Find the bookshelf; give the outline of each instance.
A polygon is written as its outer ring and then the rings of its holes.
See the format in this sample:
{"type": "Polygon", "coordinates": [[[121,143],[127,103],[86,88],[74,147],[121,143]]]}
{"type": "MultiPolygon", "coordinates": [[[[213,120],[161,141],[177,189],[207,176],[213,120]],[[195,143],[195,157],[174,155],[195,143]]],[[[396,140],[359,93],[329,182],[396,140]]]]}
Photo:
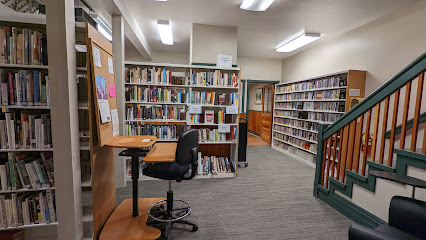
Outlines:
{"type": "Polygon", "coordinates": [[[2,13],[0,17],[0,40],[2,44],[0,62],[0,181],[0,231],[34,228],[57,225],[56,213],[53,150],[50,111],[49,75],[48,75],[45,21],[45,16],[17,13],[2,13]]]}
{"type": "MultiPolygon", "coordinates": [[[[126,134],[130,135],[137,134],[149,134],[156,135],[159,142],[165,142],[176,141],[182,132],[188,129],[199,129],[200,134],[199,147],[199,173],[195,178],[225,178],[236,177],[236,170],[238,142],[238,132],[239,68],[224,68],[162,63],[125,62],[126,69],[125,78],[125,97],[126,113],[124,117],[126,134]],[[208,161],[212,164],[213,174],[207,169],[208,161]]],[[[130,179],[129,171],[131,163],[127,163],[127,178],[130,179]]],[[[142,180],[152,179],[141,176],[142,180]]],[[[140,169],[144,168],[143,162],[140,169]]]]}
{"type": "Polygon", "coordinates": [[[283,153],[293,157],[315,168],[317,145],[318,124],[331,124],[341,117],[345,112],[349,111],[352,105],[364,97],[364,93],[366,73],[365,71],[349,70],[303,80],[276,84],[274,102],[274,112],[272,132],[272,140],[271,147],[283,153]]]}

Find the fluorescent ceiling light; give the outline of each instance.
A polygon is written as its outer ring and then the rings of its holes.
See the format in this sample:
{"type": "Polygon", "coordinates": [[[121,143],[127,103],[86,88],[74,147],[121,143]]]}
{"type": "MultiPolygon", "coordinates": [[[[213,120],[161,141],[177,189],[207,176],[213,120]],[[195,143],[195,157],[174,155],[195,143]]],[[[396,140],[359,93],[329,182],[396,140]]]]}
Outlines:
{"type": "Polygon", "coordinates": [[[162,43],[166,45],[173,45],[173,35],[172,30],[171,23],[167,21],[160,20],[158,21],[157,22],[157,26],[160,36],[162,43]]]}
{"type": "Polygon", "coordinates": [[[306,33],[286,43],[280,47],[275,50],[278,52],[290,52],[301,47],[310,43],[320,38],[321,38],[321,34],[311,33],[306,33]]]}
{"type": "Polygon", "coordinates": [[[104,37],[110,41],[112,41],[112,31],[108,26],[100,17],[95,14],[92,14],[90,15],[97,24],[97,29],[104,37]]]}
{"type": "Polygon", "coordinates": [[[264,11],[275,1],[273,0],[244,0],[242,4],[240,6],[241,9],[252,11],[264,11]]]}

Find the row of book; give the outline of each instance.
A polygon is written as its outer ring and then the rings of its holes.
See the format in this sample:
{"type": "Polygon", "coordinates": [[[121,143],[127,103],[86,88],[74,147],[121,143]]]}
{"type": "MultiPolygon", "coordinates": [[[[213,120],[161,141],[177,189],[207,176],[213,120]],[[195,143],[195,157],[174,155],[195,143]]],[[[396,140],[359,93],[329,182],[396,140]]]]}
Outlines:
{"type": "Polygon", "coordinates": [[[313,133],[308,131],[305,131],[293,128],[285,127],[284,126],[274,125],[273,129],[276,131],[294,136],[294,137],[298,137],[309,140],[313,141],[317,141],[317,133],[313,133]]]}
{"type": "Polygon", "coordinates": [[[55,192],[52,190],[45,190],[47,191],[33,192],[28,192],[20,194],[16,193],[13,193],[9,195],[0,195],[0,227],[5,228],[17,227],[25,225],[43,224],[56,222],[56,215],[55,192]]]}
{"type": "Polygon", "coordinates": [[[161,106],[146,106],[134,105],[132,106],[127,106],[126,109],[127,116],[126,117],[127,120],[185,120],[185,107],[174,107],[165,105],[161,106]]]}
{"type": "Polygon", "coordinates": [[[274,146],[284,150],[287,151],[289,150],[289,145],[277,140],[273,140],[273,144],[274,146]]]}
{"type": "MultiPolygon", "coordinates": [[[[125,76],[126,83],[134,83],[157,84],[166,84],[181,85],[185,85],[185,77],[179,76],[173,76],[173,72],[164,68],[154,67],[148,68],[136,67],[134,68],[126,68],[125,72],[125,76]]],[[[174,74],[177,75],[179,74],[174,74]]]]}
{"type": "MultiPolygon", "coordinates": [[[[214,91],[209,92],[203,91],[189,91],[187,95],[187,103],[192,104],[200,104],[215,105],[216,103],[216,92],[214,91]]],[[[232,93],[228,93],[229,98],[227,103],[226,99],[226,95],[225,93],[219,94],[218,99],[218,104],[221,105],[226,105],[226,104],[234,106],[238,105],[238,93],[234,92],[232,93]]]]}
{"type": "Polygon", "coordinates": [[[304,149],[313,151],[313,149],[311,149],[311,145],[317,145],[307,141],[294,137],[283,134],[277,132],[273,132],[273,137],[279,139],[284,142],[290,143],[304,149]]]}
{"type": "Polygon", "coordinates": [[[227,133],[219,133],[219,130],[217,129],[202,128],[198,129],[199,135],[199,142],[227,142],[225,141],[236,142],[237,140],[237,126],[231,126],[230,129],[229,138],[227,138],[227,133]]]}
{"type": "Polygon", "coordinates": [[[125,126],[125,133],[130,136],[131,135],[151,135],[156,136],[158,140],[176,140],[186,129],[185,125],[181,124],[127,124],[125,126]]]}
{"type": "Polygon", "coordinates": [[[219,70],[215,70],[214,72],[196,72],[192,74],[190,85],[203,86],[228,87],[238,87],[238,75],[234,73],[230,74],[231,73],[223,73],[219,70]]]}
{"type": "Polygon", "coordinates": [[[54,175],[53,158],[47,153],[34,154],[32,153],[12,153],[8,152],[8,159],[2,159],[3,164],[0,167],[0,181],[1,190],[5,191],[21,189],[36,189],[41,188],[54,187],[54,175]]]}
{"type": "Polygon", "coordinates": [[[312,90],[324,88],[341,87],[343,87],[347,85],[347,79],[346,74],[344,75],[336,76],[312,81],[308,81],[304,82],[291,84],[283,86],[277,86],[276,91],[278,93],[286,92],[299,91],[312,90]]]}
{"type": "Polygon", "coordinates": [[[126,100],[133,102],[149,102],[170,103],[183,103],[185,96],[185,92],[186,91],[182,90],[163,88],[151,87],[131,86],[126,88],[126,100]]]}
{"type": "Polygon", "coordinates": [[[275,116],[287,117],[294,118],[316,121],[329,122],[327,123],[334,122],[339,118],[340,118],[342,114],[329,113],[309,112],[298,111],[284,110],[275,110],[275,116]]]}
{"type": "Polygon", "coordinates": [[[345,110],[345,103],[343,102],[304,102],[303,105],[303,110],[314,110],[331,111],[344,112],[345,110]]]}
{"type": "Polygon", "coordinates": [[[1,105],[33,106],[47,106],[49,102],[49,85],[48,76],[46,73],[37,71],[21,70],[17,72],[5,71],[0,70],[0,95],[1,105]]]}
{"type": "Polygon", "coordinates": [[[235,173],[236,171],[236,165],[235,161],[231,160],[228,159],[228,157],[206,156],[202,156],[202,152],[198,152],[198,174],[201,175],[213,174],[226,173],[235,173]]]}
{"type": "Polygon", "coordinates": [[[303,121],[292,119],[283,118],[275,117],[274,119],[274,123],[276,123],[286,125],[292,127],[302,128],[306,130],[317,131],[318,129],[318,123],[314,122],[303,121]]]}
{"type": "Polygon", "coordinates": [[[12,112],[0,113],[0,149],[16,149],[20,148],[25,149],[43,149],[52,148],[51,123],[50,114],[36,114],[24,111],[14,111],[12,112]]]}
{"type": "MultiPolygon", "coordinates": [[[[226,119],[225,110],[222,110],[218,111],[215,115],[215,111],[213,110],[205,110],[204,112],[204,116],[201,114],[190,114],[189,123],[192,124],[198,124],[202,123],[207,124],[226,124],[226,119]]],[[[228,121],[230,121],[229,118],[228,121]]]]}
{"type": "Polygon", "coordinates": [[[346,90],[344,89],[336,89],[332,90],[326,90],[307,92],[302,92],[283,94],[276,95],[275,99],[279,101],[287,101],[306,100],[327,100],[334,99],[332,100],[343,99],[343,101],[346,97],[346,90]]]}
{"type": "Polygon", "coordinates": [[[42,32],[29,29],[25,28],[21,28],[6,26],[0,26],[0,63],[16,64],[37,65],[47,65],[47,41],[46,36],[42,32]]]}

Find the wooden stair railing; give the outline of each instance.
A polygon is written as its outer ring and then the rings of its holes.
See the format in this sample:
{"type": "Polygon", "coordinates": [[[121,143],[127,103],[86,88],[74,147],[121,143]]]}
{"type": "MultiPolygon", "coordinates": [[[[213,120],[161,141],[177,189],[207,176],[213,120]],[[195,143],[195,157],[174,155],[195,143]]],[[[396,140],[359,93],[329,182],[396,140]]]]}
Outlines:
{"type": "Polygon", "coordinates": [[[426,64],[426,52],[377,89],[360,103],[354,107],[334,123],[328,126],[320,124],[318,131],[318,149],[314,187],[314,195],[317,197],[318,185],[328,189],[330,177],[345,184],[346,169],[366,177],[367,160],[391,167],[395,165],[394,152],[396,141],[400,141],[397,147],[401,149],[408,148],[414,151],[421,141],[422,153],[426,154],[426,130],[423,136],[419,136],[419,132],[423,131],[418,127],[426,120],[426,113],[421,114],[426,64]],[[411,143],[406,143],[407,139],[411,139],[411,143]],[[414,107],[410,116],[409,110],[414,107]],[[422,142],[419,138],[423,137],[422,142]]]}

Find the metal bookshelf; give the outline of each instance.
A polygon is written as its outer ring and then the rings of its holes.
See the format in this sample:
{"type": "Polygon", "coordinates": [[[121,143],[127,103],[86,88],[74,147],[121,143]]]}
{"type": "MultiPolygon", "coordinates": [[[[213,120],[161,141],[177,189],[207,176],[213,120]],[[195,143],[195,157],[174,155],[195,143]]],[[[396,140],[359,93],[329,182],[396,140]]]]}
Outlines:
{"type": "Polygon", "coordinates": [[[274,102],[273,129],[273,135],[271,147],[290,156],[302,161],[310,166],[315,167],[317,145],[317,141],[302,137],[292,133],[292,131],[304,132],[307,134],[318,134],[318,131],[312,130],[313,124],[323,124],[330,125],[349,110],[352,98],[361,98],[364,96],[365,76],[365,71],[349,70],[340,72],[302,80],[276,84],[274,102]],[[338,110],[312,109],[311,108],[305,109],[303,107],[307,102],[330,104],[341,104],[336,106],[338,110]],[[309,118],[310,113],[325,114],[336,114],[334,121],[325,121],[309,118]],[[280,139],[278,133],[292,138],[298,144],[280,139]],[[329,91],[337,91],[339,92],[334,92],[334,97],[328,97],[322,96],[329,91]],[[285,132],[278,130],[283,127],[294,130],[285,132]],[[348,93],[352,90],[359,93],[356,97],[348,93]],[[290,103],[291,106],[282,107],[283,103],[290,103]],[[344,111],[339,110],[344,102],[344,111]],[[287,111],[291,114],[286,114],[279,111],[287,111]],[[296,126],[294,121],[301,121],[296,126]],[[340,97],[344,92],[344,98],[340,97]],[[327,81],[318,82],[322,79],[327,81]],[[301,107],[295,108],[295,105],[301,107]],[[309,129],[303,126],[309,126],[309,129]]]}

